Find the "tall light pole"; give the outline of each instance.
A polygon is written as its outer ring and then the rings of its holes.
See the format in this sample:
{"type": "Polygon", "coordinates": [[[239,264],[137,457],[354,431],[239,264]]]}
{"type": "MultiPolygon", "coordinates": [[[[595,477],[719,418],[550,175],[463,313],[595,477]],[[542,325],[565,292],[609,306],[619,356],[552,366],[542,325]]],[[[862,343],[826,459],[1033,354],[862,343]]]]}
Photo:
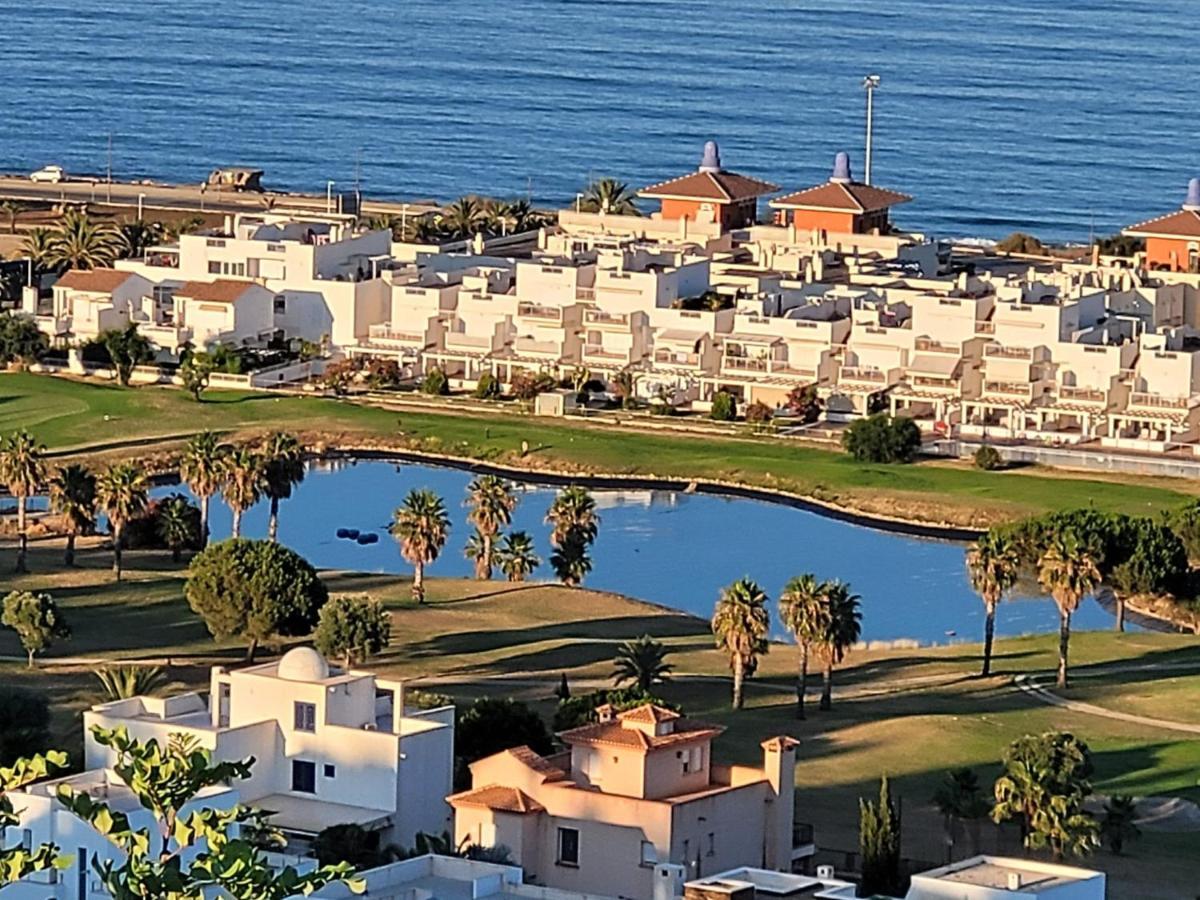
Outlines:
{"type": "Polygon", "coordinates": [[[145,193],[138,193],[137,218],[138,222],[143,222],[143,206],[146,195],[145,193]]]}
{"type": "Polygon", "coordinates": [[[864,78],[863,87],[866,91],[866,138],[864,184],[870,185],[872,180],[873,121],[873,96],[875,91],[881,83],[881,77],[876,74],[869,74],[864,78]]]}
{"type": "Polygon", "coordinates": [[[332,213],[332,190],[336,182],[331,180],[327,182],[326,201],[326,213],[332,213]]]}

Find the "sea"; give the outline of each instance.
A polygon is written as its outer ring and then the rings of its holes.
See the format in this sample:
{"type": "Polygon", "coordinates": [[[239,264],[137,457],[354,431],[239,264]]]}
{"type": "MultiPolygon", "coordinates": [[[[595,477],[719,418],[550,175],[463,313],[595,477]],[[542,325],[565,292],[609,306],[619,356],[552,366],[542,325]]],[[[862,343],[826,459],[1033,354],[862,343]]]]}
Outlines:
{"type": "Polygon", "coordinates": [[[367,196],[449,200],[468,191],[566,206],[592,177],[611,176],[638,188],[694,169],[706,139],[719,141],[725,166],[793,189],[826,180],[835,152],[847,149],[861,175],[865,111],[864,75],[876,73],[874,181],[917,198],[896,212],[900,226],[943,237],[992,239],[1020,229],[1054,241],[1081,242],[1179,206],[1188,178],[1200,174],[1200,68],[1196,62],[1198,0],[381,0],[164,2],[160,0],[0,0],[0,170],[22,172],[53,162],[79,173],[104,173],[110,156],[115,177],[199,182],[216,165],[262,167],[268,187],[315,192],[360,188],[367,196]]]}

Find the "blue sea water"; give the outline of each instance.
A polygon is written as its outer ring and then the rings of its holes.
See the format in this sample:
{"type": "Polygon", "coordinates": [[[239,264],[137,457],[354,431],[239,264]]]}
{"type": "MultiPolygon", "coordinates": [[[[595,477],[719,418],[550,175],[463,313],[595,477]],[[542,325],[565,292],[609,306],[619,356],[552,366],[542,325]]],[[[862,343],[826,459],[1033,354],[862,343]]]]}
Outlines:
{"type": "Polygon", "coordinates": [[[567,205],[591,175],[613,175],[640,187],[693,168],[704,139],[719,139],[727,166],[795,188],[824,180],[835,151],[848,148],[861,167],[865,73],[879,72],[875,181],[912,193],[918,200],[900,211],[900,224],[945,236],[999,236],[1021,227],[1047,238],[1081,241],[1178,206],[1188,177],[1200,173],[1200,68],[1195,64],[1194,0],[534,0],[474,3],[451,0],[184,3],[138,0],[0,0],[0,30],[5,36],[0,85],[0,169],[20,171],[54,161],[81,172],[103,172],[111,132],[116,175],[199,181],[214,164],[262,166],[273,187],[322,191],[328,178],[348,189],[357,175],[368,195],[449,199],[468,190],[567,205]]]}

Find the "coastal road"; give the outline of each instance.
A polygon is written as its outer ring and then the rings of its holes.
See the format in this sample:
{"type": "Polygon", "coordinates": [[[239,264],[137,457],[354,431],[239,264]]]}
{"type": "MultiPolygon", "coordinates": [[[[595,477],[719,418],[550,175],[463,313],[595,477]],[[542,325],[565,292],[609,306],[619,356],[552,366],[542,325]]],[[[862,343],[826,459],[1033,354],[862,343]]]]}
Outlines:
{"type": "MultiPolygon", "coordinates": [[[[57,184],[36,183],[23,176],[0,175],[0,199],[12,199],[46,203],[91,203],[136,208],[141,195],[143,209],[209,213],[259,212],[264,210],[264,198],[273,199],[276,207],[324,212],[327,208],[326,196],[270,192],[260,193],[245,193],[208,188],[202,193],[199,184],[181,185],[158,183],[105,182],[91,179],[68,180],[57,184]]],[[[408,202],[371,200],[363,198],[363,214],[417,215],[435,211],[441,208],[427,201],[408,202]]]]}

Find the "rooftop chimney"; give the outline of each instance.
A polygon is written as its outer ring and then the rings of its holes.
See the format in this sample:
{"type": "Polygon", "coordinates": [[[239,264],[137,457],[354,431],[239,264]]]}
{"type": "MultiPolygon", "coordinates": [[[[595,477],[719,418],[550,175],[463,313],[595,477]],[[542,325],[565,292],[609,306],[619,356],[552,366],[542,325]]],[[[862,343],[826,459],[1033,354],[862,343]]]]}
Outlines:
{"type": "Polygon", "coordinates": [[[843,184],[852,182],[852,177],[850,159],[848,153],[841,151],[836,154],[832,174],[830,180],[833,183],[839,183],[843,184]]]}
{"type": "Polygon", "coordinates": [[[1007,873],[1007,889],[1010,891],[1020,891],[1022,888],[1022,877],[1020,872],[1011,871],[1007,873]]]}
{"type": "Polygon", "coordinates": [[[718,144],[714,140],[709,140],[704,145],[702,159],[698,169],[699,172],[703,172],[716,173],[721,171],[722,167],[720,157],[718,144]]]}
{"type": "Polygon", "coordinates": [[[1182,208],[1185,210],[1196,212],[1200,212],[1200,178],[1192,178],[1189,182],[1186,198],[1182,208]]]}

